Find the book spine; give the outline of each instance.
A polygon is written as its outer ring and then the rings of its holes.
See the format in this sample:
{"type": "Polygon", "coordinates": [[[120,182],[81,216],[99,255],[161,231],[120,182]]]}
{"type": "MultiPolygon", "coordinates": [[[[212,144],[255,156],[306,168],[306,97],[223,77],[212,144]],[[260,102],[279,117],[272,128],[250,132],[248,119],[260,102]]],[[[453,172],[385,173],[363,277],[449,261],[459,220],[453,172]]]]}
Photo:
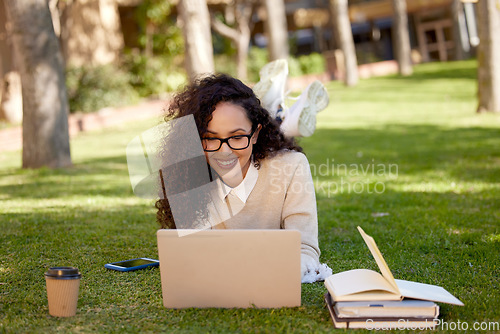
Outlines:
{"type": "Polygon", "coordinates": [[[329,280],[328,281],[328,277],[327,279],[325,279],[324,283],[329,293],[329,298],[331,298],[333,300],[337,300],[337,298],[334,292],[334,290],[333,286],[329,280]]]}

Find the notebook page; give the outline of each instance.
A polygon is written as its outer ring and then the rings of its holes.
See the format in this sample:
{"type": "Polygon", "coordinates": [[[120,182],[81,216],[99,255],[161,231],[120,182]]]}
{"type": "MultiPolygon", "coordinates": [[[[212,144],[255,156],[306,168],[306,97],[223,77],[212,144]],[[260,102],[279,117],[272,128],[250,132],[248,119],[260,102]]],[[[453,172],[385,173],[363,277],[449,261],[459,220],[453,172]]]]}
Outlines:
{"type": "Polygon", "coordinates": [[[357,228],[373,256],[383,276],[387,280],[390,285],[392,285],[397,292],[400,293],[399,289],[391,272],[388,266],[376,244],[373,238],[365,233],[362,228],[358,226],[357,228]]]}

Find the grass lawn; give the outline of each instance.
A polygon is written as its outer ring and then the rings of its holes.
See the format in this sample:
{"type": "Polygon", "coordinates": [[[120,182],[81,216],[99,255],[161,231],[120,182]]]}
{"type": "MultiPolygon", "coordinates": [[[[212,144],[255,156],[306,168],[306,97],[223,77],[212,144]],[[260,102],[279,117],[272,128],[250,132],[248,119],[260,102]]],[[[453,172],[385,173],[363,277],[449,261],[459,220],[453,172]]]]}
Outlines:
{"type": "MultiPolygon", "coordinates": [[[[356,88],[346,88],[337,82],[328,83],[331,100],[329,107],[319,115],[317,132],[311,137],[300,140],[310,161],[317,192],[321,257],[335,272],[359,268],[377,269],[375,263],[356,228],[358,224],[374,238],[396,278],[441,285],[464,302],[464,307],[441,305],[441,319],[449,323],[460,321],[471,329],[475,322],[500,322],[500,115],[475,114],[475,61],[420,64],[411,78],[387,77],[362,80],[356,88]]],[[[105,263],[137,257],[157,257],[155,212],[152,201],[135,198],[129,184],[124,147],[135,136],[157,122],[152,120],[78,136],[71,143],[74,167],[62,170],[20,170],[21,152],[0,152],[0,332],[244,332],[325,332],[333,329],[322,298],[326,290],[322,282],[302,285],[302,307],[287,309],[203,309],[169,310],[162,307],[160,276],[158,268],[128,273],[113,272],[102,267],[105,263]],[[63,319],[49,317],[43,273],[56,264],[77,266],[82,274],[77,316],[63,319]]]]}

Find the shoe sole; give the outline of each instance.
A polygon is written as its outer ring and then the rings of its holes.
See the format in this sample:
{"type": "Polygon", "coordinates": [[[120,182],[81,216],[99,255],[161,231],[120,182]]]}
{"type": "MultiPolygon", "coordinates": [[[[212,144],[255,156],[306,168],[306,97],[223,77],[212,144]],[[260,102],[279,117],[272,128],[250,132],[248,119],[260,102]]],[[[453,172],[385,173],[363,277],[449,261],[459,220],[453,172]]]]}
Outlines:
{"type": "Polygon", "coordinates": [[[284,74],[286,77],[288,74],[288,62],[284,59],[279,59],[265,65],[259,72],[260,76],[260,80],[253,88],[254,92],[259,98],[263,98],[269,90],[273,84],[275,78],[280,76],[284,74]]]}
{"type": "MultiPolygon", "coordinates": [[[[275,95],[276,91],[271,92],[277,80],[285,80],[281,84],[284,86],[280,89],[283,92],[277,92],[284,97],[284,90],[286,82],[286,78],[288,75],[288,63],[286,59],[279,59],[265,65],[259,72],[260,76],[260,80],[253,88],[255,95],[260,99],[263,106],[267,109],[271,108],[272,105],[274,105],[276,100],[271,101],[268,94],[275,95]]],[[[277,111],[268,110],[272,115],[277,111]]],[[[285,101],[281,101],[282,104],[285,101]]]]}
{"type": "Polygon", "coordinates": [[[280,59],[267,63],[264,67],[263,66],[259,72],[260,78],[262,80],[267,80],[272,78],[284,72],[288,75],[288,64],[286,59],[280,59]]]}
{"type": "Polygon", "coordinates": [[[261,100],[263,100],[264,97],[267,92],[268,92],[272,85],[272,81],[269,80],[263,81],[262,80],[253,86],[253,88],[254,94],[261,100]]]}
{"type": "Polygon", "coordinates": [[[307,101],[305,106],[301,112],[298,121],[298,131],[302,137],[308,137],[312,135],[316,128],[316,114],[326,108],[329,102],[328,94],[324,86],[318,81],[314,81],[308,88],[307,95],[307,101]]]}

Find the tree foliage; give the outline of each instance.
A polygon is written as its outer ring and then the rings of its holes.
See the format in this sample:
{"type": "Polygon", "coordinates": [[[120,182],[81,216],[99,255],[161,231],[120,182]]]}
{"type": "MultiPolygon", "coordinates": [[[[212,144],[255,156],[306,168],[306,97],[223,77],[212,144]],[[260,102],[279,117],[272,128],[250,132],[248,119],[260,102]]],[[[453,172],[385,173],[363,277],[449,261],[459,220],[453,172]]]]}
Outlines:
{"type": "Polygon", "coordinates": [[[139,39],[139,43],[149,55],[154,54],[167,55],[171,57],[182,55],[184,50],[184,42],[182,36],[182,32],[178,26],[174,22],[172,14],[172,5],[169,1],[159,0],[143,0],[138,7],[136,13],[136,18],[141,30],[139,39]]]}

